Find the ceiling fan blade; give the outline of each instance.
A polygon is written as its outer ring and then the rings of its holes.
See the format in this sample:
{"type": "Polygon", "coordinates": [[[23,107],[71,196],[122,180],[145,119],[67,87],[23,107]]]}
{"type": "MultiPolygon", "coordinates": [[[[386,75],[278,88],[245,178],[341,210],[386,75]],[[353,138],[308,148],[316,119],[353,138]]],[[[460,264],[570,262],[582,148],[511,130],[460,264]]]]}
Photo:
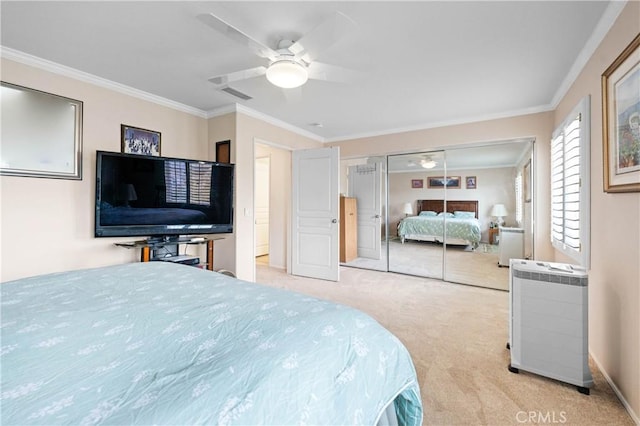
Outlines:
{"type": "Polygon", "coordinates": [[[246,34],[211,13],[198,15],[198,19],[205,24],[226,36],[250,48],[257,56],[274,61],[278,58],[278,53],[272,49],[255,40],[246,34]]]}
{"type": "Polygon", "coordinates": [[[295,56],[309,63],[316,59],[319,54],[333,45],[357,27],[356,23],[350,18],[341,12],[337,12],[332,17],[320,24],[288,48],[295,56]]]}
{"type": "Polygon", "coordinates": [[[238,71],[209,78],[208,81],[216,85],[224,85],[233,82],[252,78],[264,75],[267,68],[263,66],[252,68],[238,71]]]}
{"type": "Polygon", "coordinates": [[[343,83],[349,83],[357,81],[359,79],[363,78],[363,73],[341,67],[318,62],[313,62],[307,67],[309,78],[311,79],[320,80],[343,83]]]}

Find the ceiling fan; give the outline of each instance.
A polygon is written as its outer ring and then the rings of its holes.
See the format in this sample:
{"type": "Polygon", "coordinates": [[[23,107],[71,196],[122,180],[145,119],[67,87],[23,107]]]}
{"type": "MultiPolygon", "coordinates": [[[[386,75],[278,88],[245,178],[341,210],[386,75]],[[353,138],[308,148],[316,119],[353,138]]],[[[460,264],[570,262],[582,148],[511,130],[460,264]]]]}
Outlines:
{"type": "Polygon", "coordinates": [[[264,65],[212,77],[208,80],[217,86],[224,86],[233,82],[266,75],[267,80],[276,86],[283,88],[293,88],[301,86],[311,79],[337,81],[346,81],[353,77],[353,72],[339,67],[318,62],[314,60],[322,51],[333,45],[356,27],[355,22],[341,12],[336,12],[333,16],[321,23],[311,31],[296,41],[284,39],[279,41],[275,49],[270,48],[252,38],[215,15],[210,13],[198,15],[198,19],[207,25],[234,40],[248,47],[259,57],[266,61],[264,65]]]}
{"type": "Polygon", "coordinates": [[[438,162],[431,157],[433,156],[427,155],[426,156],[422,156],[417,159],[410,159],[407,164],[410,168],[411,167],[419,166],[426,169],[431,169],[437,166],[438,162]]]}

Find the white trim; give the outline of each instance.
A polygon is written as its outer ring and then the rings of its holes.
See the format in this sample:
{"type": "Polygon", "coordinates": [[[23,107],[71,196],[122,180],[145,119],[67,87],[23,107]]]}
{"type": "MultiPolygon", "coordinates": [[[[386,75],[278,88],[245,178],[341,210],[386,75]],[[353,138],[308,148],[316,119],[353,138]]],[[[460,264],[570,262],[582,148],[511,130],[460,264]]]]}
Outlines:
{"type": "Polygon", "coordinates": [[[480,122],[521,116],[545,112],[553,111],[555,108],[548,104],[524,109],[500,113],[471,117],[465,117],[460,119],[409,126],[401,128],[389,129],[378,131],[324,139],[324,143],[335,142],[346,142],[357,139],[381,136],[402,133],[424,130],[435,128],[468,124],[476,122],[480,122]]]}
{"type": "Polygon", "coordinates": [[[294,150],[292,147],[272,142],[262,139],[255,137],[254,138],[254,144],[259,144],[286,151],[290,152],[294,150]]]}
{"type": "Polygon", "coordinates": [[[27,65],[53,73],[88,83],[134,97],[202,118],[206,118],[206,112],[202,110],[180,103],[109,80],[50,61],[13,49],[4,46],[0,46],[0,57],[27,65]]]}
{"type": "Polygon", "coordinates": [[[613,25],[626,4],[628,0],[618,0],[610,2],[591,35],[577,57],[572,66],[557,90],[551,101],[551,104],[555,110],[564,97],[573,83],[575,82],[584,67],[613,25]]]}
{"type": "Polygon", "coordinates": [[[227,114],[232,112],[241,113],[281,128],[322,143],[327,141],[323,137],[290,124],[286,122],[250,108],[240,104],[236,103],[233,104],[207,111],[206,118],[210,118],[227,114]]]}
{"type": "Polygon", "coordinates": [[[600,362],[597,358],[592,351],[588,351],[591,357],[602,374],[607,382],[609,384],[620,401],[625,408],[632,419],[637,425],[640,425],[640,417],[634,411],[632,407],[627,401],[624,397],[622,393],[615,383],[607,373],[600,362]]]}

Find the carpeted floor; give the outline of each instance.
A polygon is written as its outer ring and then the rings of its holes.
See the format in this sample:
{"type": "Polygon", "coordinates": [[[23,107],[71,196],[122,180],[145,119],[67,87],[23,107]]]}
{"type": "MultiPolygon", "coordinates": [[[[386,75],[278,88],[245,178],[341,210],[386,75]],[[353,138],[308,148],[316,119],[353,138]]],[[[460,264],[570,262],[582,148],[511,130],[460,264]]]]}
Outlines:
{"type": "Polygon", "coordinates": [[[524,372],[517,374],[508,372],[509,352],[505,347],[508,336],[508,292],[492,290],[397,274],[342,267],[340,282],[334,282],[291,276],[280,270],[257,265],[257,282],[276,287],[284,288],[355,307],[369,314],[397,336],[407,347],[413,358],[421,388],[425,425],[508,425],[531,424],[604,425],[633,425],[634,423],[594,363],[590,363],[595,383],[589,396],[578,393],[574,386],[524,372]]]}
{"type": "MultiPolygon", "coordinates": [[[[407,241],[403,244],[397,239],[389,240],[389,271],[418,276],[444,279],[450,282],[460,283],[496,289],[508,290],[508,268],[502,268],[498,267],[499,246],[482,243],[474,250],[467,246],[453,245],[447,245],[444,252],[442,244],[430,242],[412,241],[407,241]]],[[[387,265],[387,257],[386,248],[383,243],[382,255],[380,260],[357,258],[343,265],[382,271],[386,271],[387,265]]]]}

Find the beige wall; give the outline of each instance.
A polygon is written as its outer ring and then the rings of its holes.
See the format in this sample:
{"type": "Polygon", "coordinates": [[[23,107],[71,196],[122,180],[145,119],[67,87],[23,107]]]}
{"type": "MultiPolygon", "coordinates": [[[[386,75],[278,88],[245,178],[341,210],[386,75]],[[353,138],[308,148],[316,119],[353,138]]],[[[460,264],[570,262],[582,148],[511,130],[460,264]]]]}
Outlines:
{"type": "MultiPolygon", "coordinates": [[[[2,80],[83,101],[84,105],[83,130],[83,177],[82,181],[0,176],[1,281],[52,272],[138,261],[138,251],[115,247],[114,242],[128,239],[118,238],[94,238],[95,150],[120,151],[120,124],[126,124],[161,131],[161,155],[198,159],[207,158],[207,123],[205,119],[74,79],[58,75],[2,58],[2,80]]],[[[197,247],[191,249],[195,255],[197,247]]]]}
{"type": "Polygon", "coordinates": [[[602,105],[601,88],[601,75],[638,33],[640,29],[640,2],[629,2],[610,31],[558,106],[554,116],[554,122],[557,126],[584,96],[591,95],[591,259],[589,298],[589,334],[591,354],[604,371],[611,379],[635,413],[636,421],[640,421],[640,193],[608,194],[603,191],[602,105]]]}

